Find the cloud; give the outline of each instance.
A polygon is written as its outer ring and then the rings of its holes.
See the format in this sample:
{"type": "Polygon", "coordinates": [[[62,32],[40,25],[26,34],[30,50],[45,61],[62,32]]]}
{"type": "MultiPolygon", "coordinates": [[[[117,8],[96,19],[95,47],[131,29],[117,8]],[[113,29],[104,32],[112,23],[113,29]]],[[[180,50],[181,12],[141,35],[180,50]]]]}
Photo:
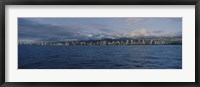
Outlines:
{"type": "Polygon", "coordinates": [[[130,35],[132,37],[141,37],[150,36],[152,34],[150,32],[145,29],[137,29],[139,30],[132,31],[130,35]]]}
{"type": "Polygon", "coordinates": [[[182,32],[176,32],[170,33],[172,32],[157,31],[149,31],[146,29],[139,29],[135,30],[130,33],[130,37],[134,37],[132,38],[137,37],[175,37],[180,36],[178,37],[182,36],[182,32]]]}
{"type": "Polygon", "coordinates": [[[86,34],[87,37],[93,37],[93,34],[86,34]]]}
{"type": "MultiPolygon", "coordinates": [[[[103,23],[99,22],[101,23],[93,22],[95,23],[88,22],[90,23],[80,23],[78,26],[77,23],[79,22],[69,23],[64,24],[66,25],[58,24],[49,24],[41,23],[29,20],[28,18],[18,18],[18,37],[20,42],[50,42],[65,41],[84,40],[92,40],[108,38],[116,39],[119,38],[128,38],[147,37],[151,36],[162,37],[166,37],[181,36],[182,34],[182,32],[167,33],[163,31],[159,30],[155,31],[151,31],[148,29],[143,28],[130,31],[132,29],[130,29],[126,32],[123,33],[123,32],[118,31],[114,28],[107,26],[107,24],[103,23]]],[[[126,20],[128,20],[128,22],[133,23],[131,24],[138,23],[144,21],[143,18],[141,21],[141,18],[131,18],[126,20]]]]}
{"type": "Polygon", "coordinates": [[[79,33],[76,33],[77,31],[76,27],[72,27],[70,26],[66,27],[66,26],[64,27],[55,25],[47,24],[39,24],[35,22],[30,21],[25,19],[19,18],[18,21],[19,24],[18,29],[19,41],[22,41],[28,39],[30,39],[26,41],[33,41],[37,42],[44,41],[62,41],[67,39],[71,39],[75,38],[75,35],[79,33]]]}
{"type": "Polygon", "coordinates": [[[100,39],[108,37],[113,37],[105,33],[112,32],[112,30],[106,28],[105,25],[104,25],[100,23],[87,23],[92,27],[86,28],[85,29],[86,23],[84,27],[84,25],[77,26],[75,22],[74,26],[73,23],[67,24],[64,25],[64,26],[56,24],[43,24],[32,21],[27,19],[21,18],[19,18],[18,21],[18,33],[19,41],[22,42],[50,42],[65,41],[82,40],[96,39],[100,39]],[[93,31],[97,32],[99,33],[90,33],[93,31]]]}

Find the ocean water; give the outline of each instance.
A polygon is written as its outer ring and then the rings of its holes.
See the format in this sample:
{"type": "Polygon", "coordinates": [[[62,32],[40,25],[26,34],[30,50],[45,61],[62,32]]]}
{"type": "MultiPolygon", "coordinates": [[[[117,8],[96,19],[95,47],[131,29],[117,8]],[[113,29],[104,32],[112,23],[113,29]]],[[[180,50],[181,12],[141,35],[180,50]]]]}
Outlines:
{"type": "Polygon", "coordinates": [[[182,69],[182,45],[135,45],[113,46],[25,46],[19,45],[18,48],[18,69],[182,69]]]}

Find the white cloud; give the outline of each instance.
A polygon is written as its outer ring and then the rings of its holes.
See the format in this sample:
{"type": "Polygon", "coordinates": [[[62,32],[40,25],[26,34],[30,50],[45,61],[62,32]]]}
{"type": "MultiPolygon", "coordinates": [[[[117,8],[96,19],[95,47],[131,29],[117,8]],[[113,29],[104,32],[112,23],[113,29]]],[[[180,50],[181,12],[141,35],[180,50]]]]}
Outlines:
{"type": "Polygon", "coordinates": [[[133,31],[132,31],[129,36],[134,38],[135,37],[147,37],[151,36],[156,37],[172,37],[181,36],[181,34],[177,34],[177,32],[171,32],[157,31],[148,31],[148,29],[138,29],[133,31]]]}
{"type": "Polygon", "coordinates": [[[90,37],[94,37],[93,36],[92,34],[86,34],[86,36],[90,37]]]}
{"type": "Polygon", "coordinates": [[[130,37],[140,37],[151,36],[151,33],[145,29],[137,29],[139,30],[135,30],[130,33],[130,37]]]}

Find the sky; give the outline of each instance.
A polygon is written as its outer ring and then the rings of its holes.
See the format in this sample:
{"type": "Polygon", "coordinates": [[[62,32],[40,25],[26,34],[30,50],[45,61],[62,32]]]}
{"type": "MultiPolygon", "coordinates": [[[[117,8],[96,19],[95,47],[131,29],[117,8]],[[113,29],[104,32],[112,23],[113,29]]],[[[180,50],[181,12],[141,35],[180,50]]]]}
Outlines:
{"type": "Polygon", "coordinates": [[[182,18],[141,18],[135,17],[119,18],[115,18],[110,17],[106,18],[18,18],[18,41],[21,42],[49,42],[68,41],[89,40],[95,40],[107,38],[117,39],[120,38],[130,38],[151,37],[171,37],[182,36],[182,18]]]}

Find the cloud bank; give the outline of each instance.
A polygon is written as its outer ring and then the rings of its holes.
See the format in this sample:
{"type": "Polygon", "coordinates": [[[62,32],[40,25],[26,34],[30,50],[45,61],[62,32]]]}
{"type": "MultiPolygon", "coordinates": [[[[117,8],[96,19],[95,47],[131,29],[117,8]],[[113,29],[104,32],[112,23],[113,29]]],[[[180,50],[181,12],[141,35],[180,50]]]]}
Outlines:
{"type": "MultiPolygon", "coordinates": [[[[41,23],[29,20],[25,18],[19,18],[18,21],[18,38],[20,42],[50,42],[67,41],[86,40],[92,40],[108,38],[116,39],[119,38],[130,38],[149,37],[171,37],[182,36],[182,32],[181,31],[173,33],[167,33],[163,31],[159,30],[155,30],[151,31],[150,30],[145,28],[135,29],[130,29],[126,31],[126,30],[121,29],[118,30],[114,28],[107,26],[107,24],[103,23],[93,23],[95,22],[84,24],[85,23],[81,24],[81,23],[77,25],[76,23],[70,23],[62,25],[57,24],[53,24],[41,23]],[[124,31],[127,33],[121,32],[119,31],[124,31]]],[[[125,21],[131,24],[133,24],[145,21],[142,19],[132,18],[130,19],[125,19],[125,21]]]]}

